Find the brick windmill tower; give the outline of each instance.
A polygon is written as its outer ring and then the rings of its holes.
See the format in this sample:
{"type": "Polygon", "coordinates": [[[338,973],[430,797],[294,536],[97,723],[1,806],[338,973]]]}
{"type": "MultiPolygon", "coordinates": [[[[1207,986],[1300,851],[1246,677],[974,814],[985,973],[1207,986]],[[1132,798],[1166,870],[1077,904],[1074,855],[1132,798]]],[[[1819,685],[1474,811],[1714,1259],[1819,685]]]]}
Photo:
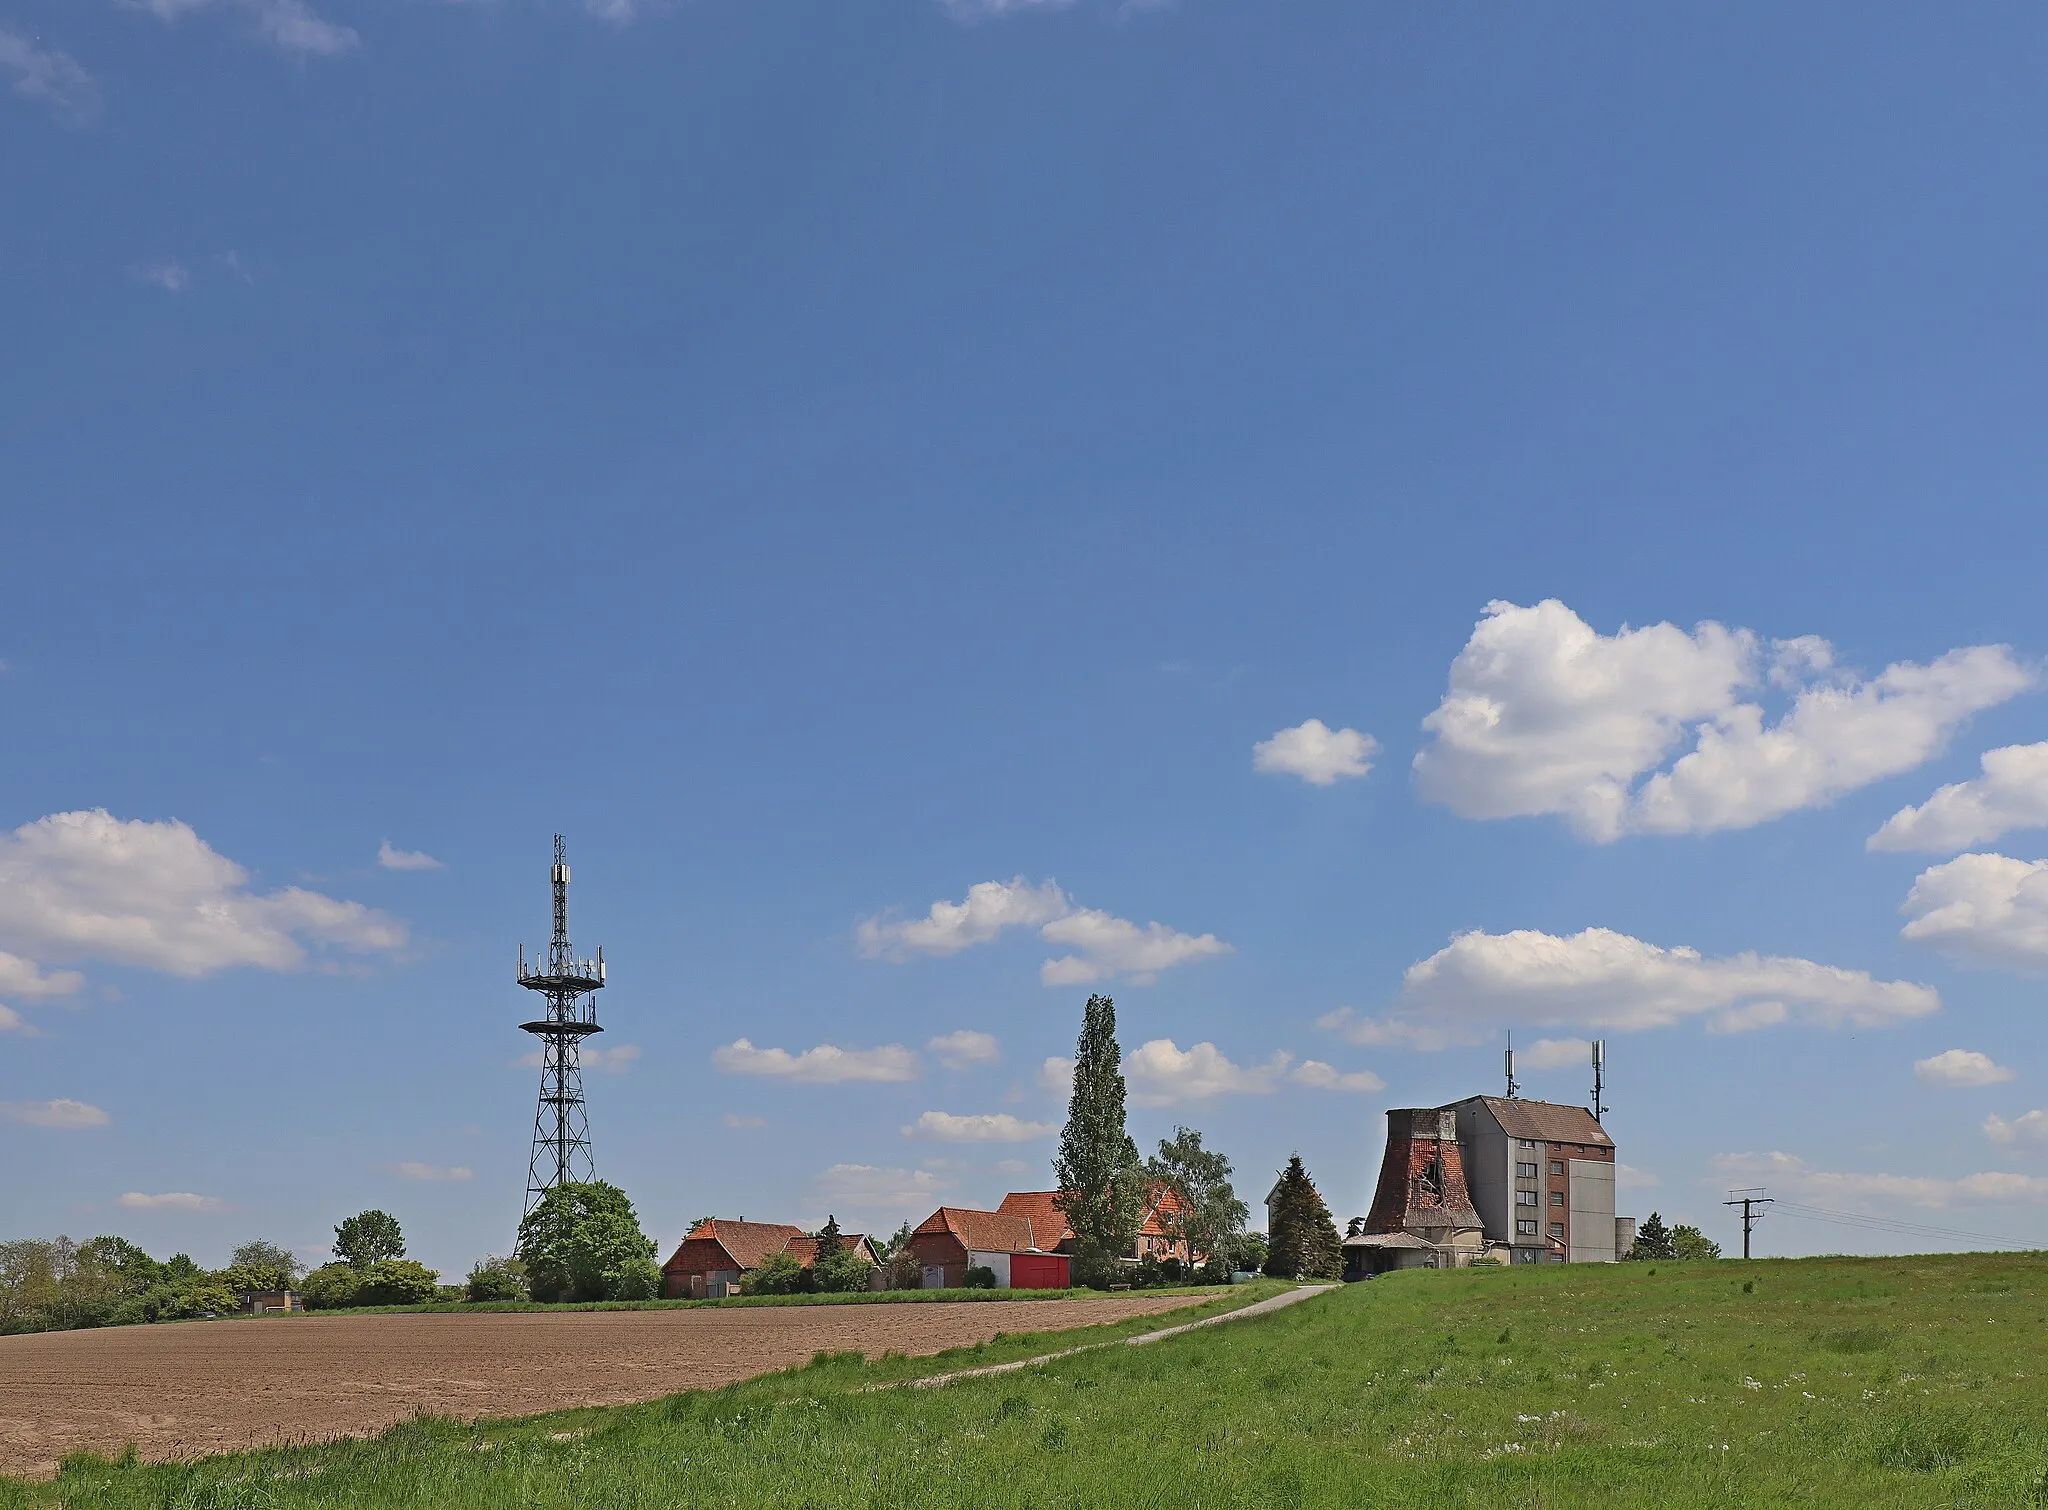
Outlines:
{"type": "Polygon", "coordinates": [[[1484,1225],[1470,1195],[1456,1124],[1456,1112],[1450,1109],[1408,1108],[1388,1111],[1388,1140],[1374,1200],[1363,1229],[1365,1236],[1406,1237],[1409,1241],[1398,1245],[1432,1249],[1440,1266],[1462,1264],[1485,1249],[1484,1225]]]}

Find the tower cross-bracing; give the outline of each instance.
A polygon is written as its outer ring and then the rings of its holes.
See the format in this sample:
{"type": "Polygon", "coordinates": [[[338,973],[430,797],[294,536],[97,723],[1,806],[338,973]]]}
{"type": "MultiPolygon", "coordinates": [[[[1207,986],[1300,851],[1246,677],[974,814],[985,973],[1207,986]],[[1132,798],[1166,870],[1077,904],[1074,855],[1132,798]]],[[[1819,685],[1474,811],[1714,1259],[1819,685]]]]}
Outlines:
{"type": "Polygon", "coordinates": [[[537,958],[530,967],[520,947],[517,984],[546,998],[545,1016],[519,1026],[542,1041],[541,1074],[524,1211],[529,1214],[547,1190],[555,1185],[595,1179],[579,1061],[580,1040],[602,1030],[595,1018],[595,993],[606,984],[602,949],[594,959],[576,959],[571,948],[567,919],[567,893],[570,877],[563,836],[555,835],[552,872],[553,934],[544,966],[537,958]]]}

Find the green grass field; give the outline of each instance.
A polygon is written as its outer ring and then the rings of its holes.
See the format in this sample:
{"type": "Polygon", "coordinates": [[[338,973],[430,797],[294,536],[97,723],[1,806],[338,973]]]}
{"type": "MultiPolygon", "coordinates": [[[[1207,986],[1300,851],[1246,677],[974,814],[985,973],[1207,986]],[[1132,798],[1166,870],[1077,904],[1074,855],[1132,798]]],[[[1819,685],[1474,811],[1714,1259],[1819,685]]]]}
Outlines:
{"type": "Polygon", "coordinates": [[[1411,1273],[1335,1291],[1283,1312],[1141,1348],[1112,1348],[1013,1374],[922,1391],[869,1385],[1028,1350],[1017,1338],[942,1360],[829,1360],[732,1388],[631,1407],[482,1425],[418,1422],[371,1441],[272,1451],[155,1469],[73,1461],[54,1484],[0,1487],[0,1505],[232,1510],[236,1507],[867,1507],[926,1510],[1119,1506],[1187,1510],[1255,1506],[1786,1506],[2013,1507],[2048,1503],[2048,1257],[1975,1255],[1411,1273]]]}

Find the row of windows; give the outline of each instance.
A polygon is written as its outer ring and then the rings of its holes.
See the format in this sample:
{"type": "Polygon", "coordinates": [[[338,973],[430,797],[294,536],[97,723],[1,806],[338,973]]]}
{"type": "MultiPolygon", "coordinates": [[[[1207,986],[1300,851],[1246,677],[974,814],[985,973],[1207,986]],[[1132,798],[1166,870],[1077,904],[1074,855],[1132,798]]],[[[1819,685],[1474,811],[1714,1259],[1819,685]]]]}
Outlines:
{"type": "MultiPolygon", "coordinates": [[[[1531,1219],[1519,1219],[1516,1224],[1517,1235],[1532,1236],[1538,1235],[1540,1225],[1538,1221],[1531,1219]]],[[[1564,1238],[1566,1234],[1565,1223],[1554,1222],[1549,1225],[1549,1236],[1556,1238],[1564,1238]]]]}
{"type": "MultiPolygon", "coordinates": [[[[1539,1176],[1539,1165],[1535,1162],[1517,1162],[1516,1167],[1516,1179],[1536,1180],[1539,1176]]],[[[1564,1161],[1550,1161],[1550,1172],[1553,1177],[1561,1177],[1566,1173],[1564,1161]]]]}

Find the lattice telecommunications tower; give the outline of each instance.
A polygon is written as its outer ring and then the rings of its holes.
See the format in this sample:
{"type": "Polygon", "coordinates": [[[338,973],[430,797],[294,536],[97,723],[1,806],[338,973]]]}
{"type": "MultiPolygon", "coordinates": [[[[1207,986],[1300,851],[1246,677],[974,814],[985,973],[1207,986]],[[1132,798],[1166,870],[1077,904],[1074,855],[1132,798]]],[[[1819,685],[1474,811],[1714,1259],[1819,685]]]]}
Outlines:
{"type": "Polygon", "coordinates": [[[517,984],[546,998],[546,1016],[519,1026],[542,1041],[542,1067],[524,1211],[530,1213],[546,1191],[557,1184],[595,1179],[580,1071],[579,1046],[583,1038],[602,1031],[596,1020],[594,994],[606,984],[602,949],[594,959],[577,959],[572,953],[567,923],[567,891],[570,878],[562,835],[555,835],[551,877],[553,896],[553,935],[544,967],[537,958],[530,967],[520,946],[517,984]]]}

